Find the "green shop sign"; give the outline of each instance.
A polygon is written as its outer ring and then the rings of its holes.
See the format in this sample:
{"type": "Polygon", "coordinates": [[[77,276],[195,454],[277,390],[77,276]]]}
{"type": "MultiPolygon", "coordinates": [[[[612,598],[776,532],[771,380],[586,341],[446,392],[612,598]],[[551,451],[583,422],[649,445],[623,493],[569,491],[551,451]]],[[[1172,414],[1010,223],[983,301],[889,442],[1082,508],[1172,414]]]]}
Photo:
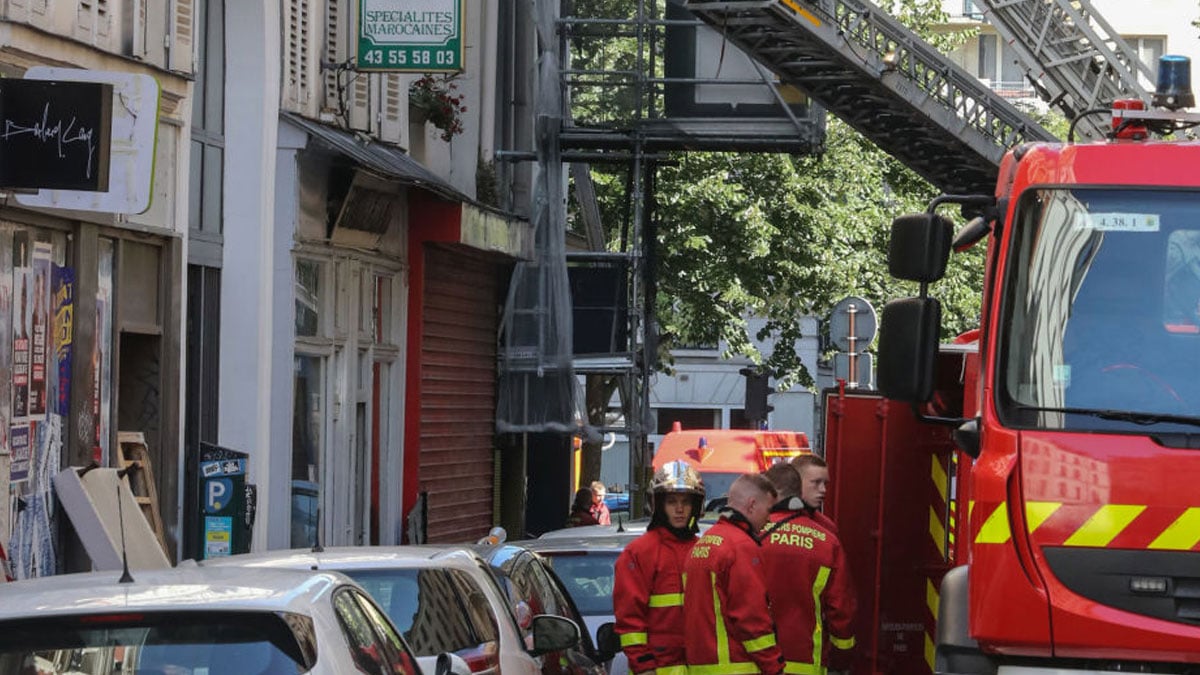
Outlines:
{"type": "Polygon", "coordinates": [[[364,71],[457,72],[463,69],[463,21],[462,0],[359,0],[359,18],[357,70],[364,71]]]}

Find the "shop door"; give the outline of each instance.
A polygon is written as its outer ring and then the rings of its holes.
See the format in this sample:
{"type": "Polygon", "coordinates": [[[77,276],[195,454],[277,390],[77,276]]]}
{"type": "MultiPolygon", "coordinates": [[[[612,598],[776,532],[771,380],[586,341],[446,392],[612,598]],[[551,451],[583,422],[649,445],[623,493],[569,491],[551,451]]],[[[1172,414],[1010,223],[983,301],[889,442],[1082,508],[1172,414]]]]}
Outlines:
{"type": "Polygon", "coordinates": [[[496,395],[497,331],[499,323],[498,265],[471,254],[429,246],[427,250],[421,361],[421,399],[419,479],[422,491],[428,494],[427,541],[432,542],[457,542],[474,540],[487,534],[493,523],[493,493],[494,471],[493,441],[496,395]]]}

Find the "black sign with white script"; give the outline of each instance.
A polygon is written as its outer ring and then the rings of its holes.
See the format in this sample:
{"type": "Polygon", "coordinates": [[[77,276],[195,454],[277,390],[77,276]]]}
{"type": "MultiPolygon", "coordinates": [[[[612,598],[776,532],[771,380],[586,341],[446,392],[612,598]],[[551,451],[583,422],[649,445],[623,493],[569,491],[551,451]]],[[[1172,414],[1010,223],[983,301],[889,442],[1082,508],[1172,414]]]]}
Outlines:
{"type": "Polygon", "coordinates": [[[104,192],[108,190],[113,86],[103,83],[1,78],[0,83],[0,189],[57,189],[104,192]]]}

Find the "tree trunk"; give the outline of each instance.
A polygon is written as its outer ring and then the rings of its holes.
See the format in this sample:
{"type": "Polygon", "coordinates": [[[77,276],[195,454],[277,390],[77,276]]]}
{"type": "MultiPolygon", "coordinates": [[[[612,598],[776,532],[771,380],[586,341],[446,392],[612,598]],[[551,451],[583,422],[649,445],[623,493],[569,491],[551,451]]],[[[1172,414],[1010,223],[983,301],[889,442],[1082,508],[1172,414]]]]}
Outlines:
{"type": "MultiPolygon", "coordinates": [[[[617,380],[610,375],[594,375],[586,375],[585,390],[585,401],[589,424],[599,429],[607,426],[607,418],[608,405],[616,386],[617,380]]],[[[596,443],[584,442],[581,451],[580,485],[586,485],[600,478],[602,455],[601,441],[596,443]]]]}

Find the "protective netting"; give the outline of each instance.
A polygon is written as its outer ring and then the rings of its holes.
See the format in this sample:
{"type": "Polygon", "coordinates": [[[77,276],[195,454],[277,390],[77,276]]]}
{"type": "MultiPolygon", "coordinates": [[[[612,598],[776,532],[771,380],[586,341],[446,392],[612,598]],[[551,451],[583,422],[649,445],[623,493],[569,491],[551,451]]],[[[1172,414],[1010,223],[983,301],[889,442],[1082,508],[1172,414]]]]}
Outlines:
{"type": "Polygon", "coordinates": [[[531,211],[536,251],[534,260],[516,265],[505,307],[500,348],[497,430],[502,433],[559,431],[569,433],[577,430],[583,420],[576,407],[576,384],[572,363],[572,325],[570,292],[566,262],[565,227],[566,215],[565,184],[561,153],[557,132],[563,118],[564,105],[558,83],[559,67],[555,35],[556,3],[536,3],[538,14],[539,51],[535,131],[537,162],[534,172],[531,211]]]}

